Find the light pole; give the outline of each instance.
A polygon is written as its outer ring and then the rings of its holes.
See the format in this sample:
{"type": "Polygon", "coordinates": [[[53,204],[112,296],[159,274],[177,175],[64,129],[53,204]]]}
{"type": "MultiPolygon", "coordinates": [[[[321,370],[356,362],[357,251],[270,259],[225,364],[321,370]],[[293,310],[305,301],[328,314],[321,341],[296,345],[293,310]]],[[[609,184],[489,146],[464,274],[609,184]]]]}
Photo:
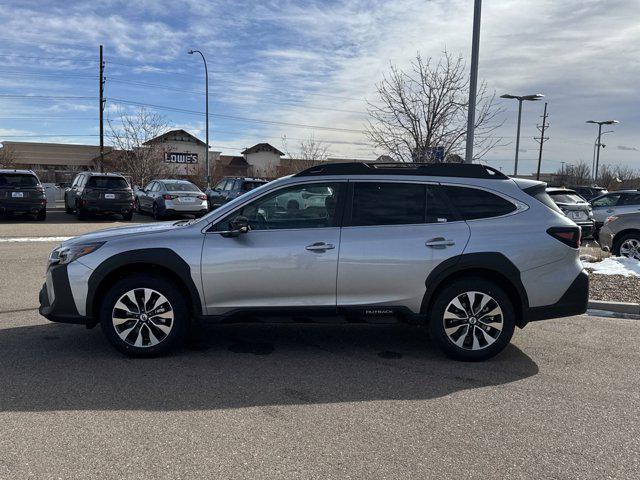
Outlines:
{"type": "Polygon", "coordinates": [[[523,101],[536,101],[544,98],[544,94],[534,94],[530,95],[518,96],[509,94],[505,94],[500,97],[506,99],[518,99],[518,116],[517,125],[516,148],[515,159],[514,172],[514,176],[516,176],[518,172],[518,166],[519,146],[521,125],[521,121],[522,105],[523,101]]]}
{"type": "Polygon", "coordinates": [[[206,104],[205,108],[206,122],[206,137],[205,144],[206,142],[205,157],[205,164],[206,174],[205,178],[206,182],[206,188],[209,189],[210,187],[210,178],[209,155],[209,100],[208,102],[209,94],[208,74],[207,63],[205,57],[201,51],[197,50],[189,50],[188,54],[192,54],[197,53],[202,57],[204,63],[205,73],[205,88],[206,104]]]}
{"type": "MultiPolygon", "coordinates": [[[[595,137],[594,143],[591,174],[595,182],[594,176],[596,161],[596,149],[603,148],[604,148],[604,144],[602,144],[598,145],[598,136],[595,137]]],[[[601,133],[601,137],[614,131],[610,130],[609,131],[605,131],[601,133]]]]}
{"type": "Polygon", "coordinates": [[[468,112],[465,159],[465,163],[472,163],[473,159],[473,148],[474,140],[475,118],[476,98],[479,48],[481,16],[481,0],[475,0],[474,5],[473,30],[472,39],[472,50],[470,74],[468,112]]]}
{"type": "Polygon", "coordinates": [[[612,125],[620,123],[616,120],[597,121],[593,120],[590,120],[585,123],[596,124],[598,125],[598,132],[597,147],[595,168],[594,177],[594,184],[597,184],[598,173],[599,167],[599,160],[601,143],[602,129],[602,125],[612,125]]]}

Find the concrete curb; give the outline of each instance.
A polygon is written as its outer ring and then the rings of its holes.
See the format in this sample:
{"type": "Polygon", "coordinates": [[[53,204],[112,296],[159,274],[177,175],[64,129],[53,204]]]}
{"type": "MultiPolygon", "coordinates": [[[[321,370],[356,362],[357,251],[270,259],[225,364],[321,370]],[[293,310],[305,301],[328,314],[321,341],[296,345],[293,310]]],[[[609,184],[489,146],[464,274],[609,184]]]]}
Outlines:
{"type": "Polygon", "coordinates": [[[588,309],[593,310],[605,311],[614,313],[623,314],[640,315],[640,304],[635,303],[615,302],[603,301],[589,300],[588,305],[588,309]]]}

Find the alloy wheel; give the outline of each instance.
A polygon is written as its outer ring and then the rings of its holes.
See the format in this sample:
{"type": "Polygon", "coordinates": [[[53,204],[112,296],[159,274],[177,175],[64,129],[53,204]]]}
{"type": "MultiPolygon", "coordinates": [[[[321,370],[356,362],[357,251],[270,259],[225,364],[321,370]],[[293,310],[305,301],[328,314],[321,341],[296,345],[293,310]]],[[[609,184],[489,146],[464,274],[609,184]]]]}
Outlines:
{"type": "Polygon", "coordinates": [[[172,330],[174,323],[174,311],[172,306],[165,296],[155,290],[148,288],[135,288],[124,293],[117,301],[112,311],[112,321],[114,329],[121,340],[132,346],[143,348],[153,347],[165,340],[172,330]]]}
{"type": "Polygon", "coordinates": [[[450,341],[460,348],[467,350],[481,350],[490,346],[500,337],[504,323],[504,317],[502,309],[496,300],[488,294],[475,291],[469,291],[458,295],[447,305],[443,318],[443,323],[445,332],[450,341]]]}
{"type": "Polygon", "coordinates": [[[620,255],[631,258],[640,259],[640,240],[633,238],[628,238],[621,244],[620,249],[620,255]]]}

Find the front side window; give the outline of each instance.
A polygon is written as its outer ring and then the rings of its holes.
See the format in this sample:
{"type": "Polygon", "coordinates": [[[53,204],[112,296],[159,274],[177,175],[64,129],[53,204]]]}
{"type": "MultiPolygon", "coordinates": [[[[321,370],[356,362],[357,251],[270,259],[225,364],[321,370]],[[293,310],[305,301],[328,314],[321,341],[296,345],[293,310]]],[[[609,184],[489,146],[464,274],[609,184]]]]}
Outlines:
{"type": "Polygon", "coordinates": [[[622,205],[631,206],[635,206],[640,205],[640,193],[636,194],[625,194],[625,195],[621,197],[621,201],[620,204],[622,205]]]}
{"type": "Polygon", "coordinates": [[[612,194],[610,195],[606,195],[592,202],[593,207],[606,207],[615,206],[620,198],[620,194],[612,194]]]}
{"type": "Polygon", "coordinates": [[[281,189],[266,195],[244,206],[217,224],[215,228],[218,232],[229,230],[229,225],[237,216],[246,217],[252,230],[298,229],[307,228],[323,228],[337,226],[339,221],[336,214],[340,183],[314,184],[298,185],[281,189]]]}
{"type": "Polygon", "coordinates": [[[387,183],[363,182],[354,184],[351,220],[350,225],[357,226],[420,224],[425,222],[426,188],[424,184],[406,183],[387,183]]]}
{"type": "Polygon", "coordinates": [[[225,183],[224,187],[224,191],[228,191],[232,190],[234,182],[233,180],[229,180],[225,183]]]}
{"type": "Polygon", "coordinates": [[[516,205],[505,199],[499,196],[489,192],[475,188],[454,186],[445,186],[446,193],[450,201],[463,220],[470,220],[497,217],[511,213],[517,209],[516,205]]]}

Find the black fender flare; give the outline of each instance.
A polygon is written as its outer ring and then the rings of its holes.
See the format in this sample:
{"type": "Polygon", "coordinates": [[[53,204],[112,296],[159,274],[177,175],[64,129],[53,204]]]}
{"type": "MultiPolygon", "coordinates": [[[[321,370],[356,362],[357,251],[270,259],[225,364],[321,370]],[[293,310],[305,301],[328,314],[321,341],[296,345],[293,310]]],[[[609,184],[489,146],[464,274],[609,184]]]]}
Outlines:
{"type": "Polygon", "coordinates": [[[426,289],[421,306],[421,314],[426,314],[436,292],[449,277],[467,271],[482,270],[491,272],[505,281],[512,287],[513,292],[519,297],[520,304],[513,306],[519,314],[518,325],[522,327],[528,322],[529,306],[527,293],[522,282],[519,269],[504,255],[498,252],[480,252],[460,255],[446,260],[431,271],[425,282],[426,289]]]}
{"type": "Polygon", "coordinates": [[[198,290],[191,276],[191,269],[188,263],[174,251],[168,248],[148,248],[128,251],[117,254],[103,261],[93,272],[89,278],[86,305],[87,316],[94,316],[93,307],[95,298],[104,280],[112,273],[124,267],[130,267],[134,269],[138,267],[158,267],[173,274],[180,279],[189,294],[189,299],[195,314],[199,316],[202,315],[202,305],[198,290]]]}

